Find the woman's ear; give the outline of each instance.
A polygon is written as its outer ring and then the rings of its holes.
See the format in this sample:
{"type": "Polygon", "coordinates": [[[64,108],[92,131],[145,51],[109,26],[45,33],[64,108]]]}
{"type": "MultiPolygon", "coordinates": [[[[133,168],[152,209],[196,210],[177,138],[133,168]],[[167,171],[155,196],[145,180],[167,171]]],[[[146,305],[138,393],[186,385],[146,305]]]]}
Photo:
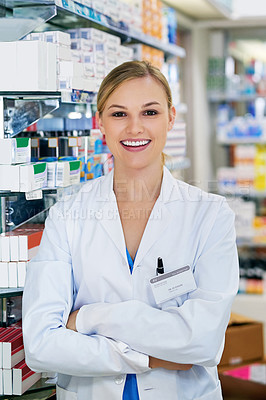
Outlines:
{"type": "Polygon", "coordinates": [[[174,106],[172,106],[169,112],[169,116],[168,131],[170,131],[173,127],[175,121],[176,115],[176,110],[174,106]]]}
{"type": "Polygon", "coordinates": [[[96,110],[95,119],[96,117],[96,122],[99,127],[100,130],[103,135],[104,137],[105,135],[105,131],[103,126],[102,119],[100,116],[99,112],[97,111],[96,110]]]}

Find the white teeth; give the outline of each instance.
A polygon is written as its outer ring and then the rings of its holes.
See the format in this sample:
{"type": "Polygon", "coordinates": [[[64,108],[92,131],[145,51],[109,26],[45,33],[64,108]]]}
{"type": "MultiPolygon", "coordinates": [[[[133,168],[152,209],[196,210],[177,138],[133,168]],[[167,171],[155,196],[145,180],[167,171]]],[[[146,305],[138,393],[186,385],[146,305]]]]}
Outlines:
{"type": "Polygon", "coordinates": [[[122,143],[126,146],[133,146],[131,147],[143,146],[149,143],[149,140],[144,140],[142,141],[122,141],[122,143]]]}

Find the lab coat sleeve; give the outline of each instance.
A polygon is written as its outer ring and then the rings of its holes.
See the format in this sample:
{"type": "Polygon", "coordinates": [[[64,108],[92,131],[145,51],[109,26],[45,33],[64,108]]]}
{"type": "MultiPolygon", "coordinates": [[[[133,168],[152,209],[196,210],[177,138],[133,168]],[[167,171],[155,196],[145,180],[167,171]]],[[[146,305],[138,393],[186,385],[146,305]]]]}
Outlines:
{"type": "Polygon", "coordinates": [[[38,255],[29,263],[23,297],[23,332],[26,361],[31,369],[42,372],[51,371],[76,376],[105,376],[123,373],[141,373],[149,370],[148,363],[148,356],[133,350],[126,344],[121,341],[94,334],[89,336],[67,329],[66,325],[73,301],[73,278],[70,255],[65,227],[65,219],[62,214],[57,212],[57,208],[53,207],[47,220],[38,255]]]}
{"type": "Polygon", "coordinates": [[[225,201],[217,213],[215,221],[210,228],[202,249],[195,263],[194,275],[197,285],[197,289],[189,294],[188,297],[180,307],[173,305],[166,306],[162,311],[138,300],[125,301],[118,304],[100,304],[84,305],[77,314],[77,331],[88,334],[92,331],[105,336],[121,340],[137,351],[143,352],[157,358],[175,362],[196,364],[206,366],[214,366],[218,364],[222,353],[225,331],[229,320],[231,306],[238,287],[238,259],[235,241],[234,215],[225,201]]]}

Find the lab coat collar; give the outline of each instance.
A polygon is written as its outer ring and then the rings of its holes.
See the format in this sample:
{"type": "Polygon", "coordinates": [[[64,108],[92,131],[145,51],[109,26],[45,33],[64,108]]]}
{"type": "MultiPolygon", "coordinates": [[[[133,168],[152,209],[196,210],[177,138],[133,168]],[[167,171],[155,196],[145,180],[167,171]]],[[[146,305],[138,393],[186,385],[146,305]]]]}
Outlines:
{"type": "MultiPolygon", "coordinates": [[[[135,266],[140,263],[154,243],[159,240],[164,231],[171,221],[172,217],[171,212],[166,208],[166,203],[180,199],[180,193],[177,181],[173,177],[167,168],[164,166],[162,184],[160,194],[155,204],[145,229],[134,263],[135,266]]],[[[127,263],[126,246],[122,225],[119,214],[115,195],[113,189],[113,170],[102,180],[101,185],[101,198],[107,200],[103,206],[103,215],[108,215],[108,218],[104,218],[99,221],[120,252],[123,258],[127,263]]]]}

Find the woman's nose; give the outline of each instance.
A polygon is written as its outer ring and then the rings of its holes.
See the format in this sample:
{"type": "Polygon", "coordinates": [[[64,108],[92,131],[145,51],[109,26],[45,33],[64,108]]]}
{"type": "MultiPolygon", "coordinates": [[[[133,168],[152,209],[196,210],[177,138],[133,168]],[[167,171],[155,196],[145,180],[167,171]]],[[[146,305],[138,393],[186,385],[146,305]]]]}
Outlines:
{"type": "Polygon", "coordinates": [[[134,135],[134,134],[138,134],[143,133],[144,128],[141,119],[138,117],[133,117],[128,120],[127,131],[127,133],[134,135]]]}

